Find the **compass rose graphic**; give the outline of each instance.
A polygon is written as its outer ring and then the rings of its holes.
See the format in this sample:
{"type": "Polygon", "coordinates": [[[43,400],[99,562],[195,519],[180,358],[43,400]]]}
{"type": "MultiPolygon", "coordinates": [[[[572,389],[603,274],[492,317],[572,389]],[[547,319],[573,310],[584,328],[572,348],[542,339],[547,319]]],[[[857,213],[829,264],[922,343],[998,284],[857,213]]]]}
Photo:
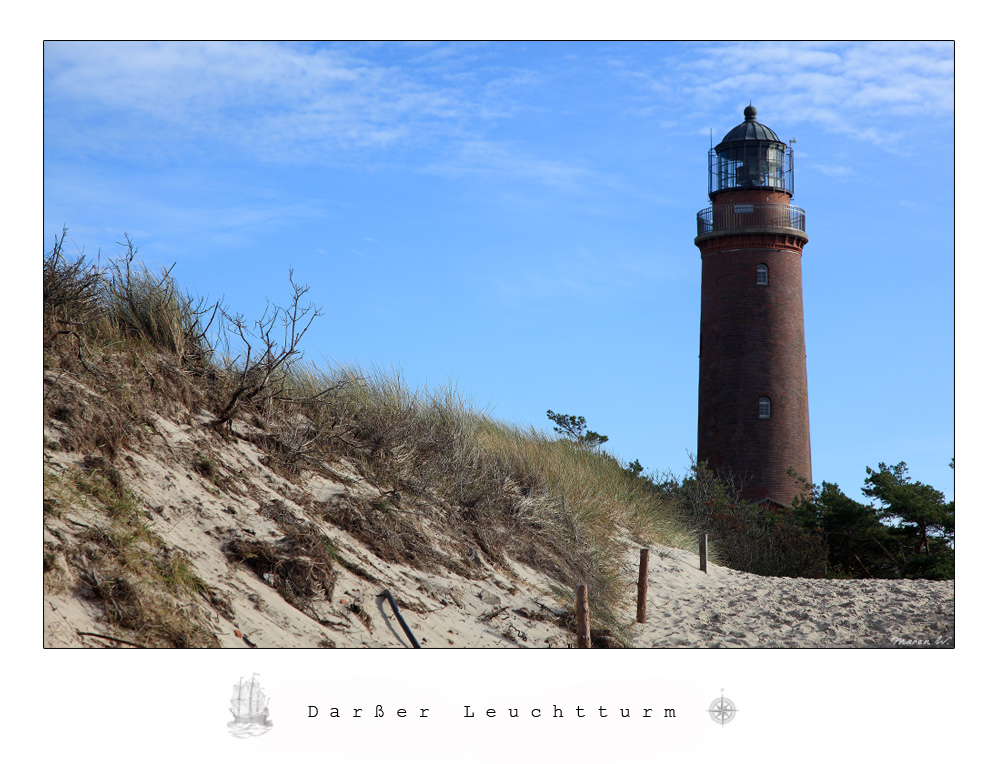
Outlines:
{"type": "Polygon", "coordinates": [[[713,701],[708,711],[712,719],[722,725],[726,724],[733,721],[737,710],[733,702],[722,694],[719,698],[713,701]]]}

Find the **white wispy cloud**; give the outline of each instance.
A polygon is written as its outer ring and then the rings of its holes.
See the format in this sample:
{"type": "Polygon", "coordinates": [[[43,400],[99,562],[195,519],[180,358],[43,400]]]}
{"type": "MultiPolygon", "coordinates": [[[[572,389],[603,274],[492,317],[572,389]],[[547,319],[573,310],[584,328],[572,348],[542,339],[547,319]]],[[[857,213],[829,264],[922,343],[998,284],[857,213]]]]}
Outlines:
{"type": "Polygon", "coordinates": [[[835,178],[846,178],[854,175],[854,171],[851,167],[843,165],[830,165],[813,162],[810,167],[823,174],[835,178]]]}
{"type": "Polygon", "coordinates": [[[954,113],[954,47],[949,43],[895,42],[871,43],[813,43],[773,42],[769,43],[680,44],[654,67],[633,62],[627,74],[634,85],[643,85],[649,92],[649,101],[660,104],[659,117],[681,118],[678,131],[691,131],[691,124],[712,118],[721,106],[736,109],[750,101],[767,104],[767,120],[790,126],[810,124],[894,151],[906,152],[906,136],[931,124],[949,125],[954,113]]]}
{"type": "Polygon", "coordinates": [[[455,155],[425,166],[424,171],[453,177],[465,174],[485,175],[489,176],[530,178],[545,185],[566,188],[574,187],[591,174],[587,169],[561,161],[541,159],[527,153],[510,143],[494,141],[470,141],[457,143],[455,155]]]}
{"type": "Polygon", "coordinates": [[[432,87],[398,67],[375,64],[333,48],[313,49],[266,43],[79,43],[75,44],[50,44],[46,49],[46,83],[48,100],[57,99],[94,114],[103,111],[124,120],[123,129],[141,123],[145,135],[181,130],[201,139],[207,136],[273,152],[279,151],[282,144],[318,144],[336,149],[392,143],[429,122],[461,119],[468,111],[459,92],[445,87],[432,87]]]}
{"type": "Polygon", "coordinates": [[[719,125],[719,112],[736,113],[749,101],[767,108],[761,119],[790,131],[806,124],[895,151],[906,152],[908,131],[950,122],[953,115],[953,47],[949,44],[901,43],[703,43],[558,47],[474,44],[328,45],[260,43],[55,43],[45,45],[46,154],[100,159],[139,156],[145,161],[173,165],[218,157],[278,164],[372,167],[387,164],[450,176],[510,177],[562,189],[577,189],[610,171],[561,150],[558,140],[528,146],[520,137],[527,119],[546,124],[546,112],[573,109],[585,116],[593,92],[609,99],[606,106],[633,120],[648,120],[667,133],[699,134],[719,125]],[[560,94],[561,103],[545,97],[549,91],[560,94]]]}
{"type": "MultiPolygon", "coordinates": [[[[73,218],[46,220],[47,229],[58,230],[65,224],[79,240],[118,240],[124,232],[153,246],[157,239],[142,229],[146,226],[169,232],[176,240],[206,239],[218,244],[247,245],[264,231],[287,230],[299,226],[330,220],[333,216],[325,201],[306,197],[286,197],[253,185],[245,178],[207,177],[195,170],[181,168],[145,175],[141,178],[98,174],[71,168],[47,169],[47,194],[57,194],[59,200],[54,209],[91,209],[98,205],[102,211],[102,229],[93,229],[73,218]]],[[[46,198],[46,216],[50,216],[50,203],[46,198]]]]}
{"type": "Polygon", "coordinates": [[[394,152],[419,152],[421,165],[455,173],[517,174],[546,183],[567,183],[578,171],[550,158],[529,156],[490,136],[491,130],[523,109],[523,93],[539,89],[543,79],[532,69],[492,60],[480,45],[395,45],[387,56],[379,46],[316,46],[264,43],[48,43],[45,49],[47,129],[54,138],[51,148],[121,157],[132,152],[173,161],[189,152],[216,151],[266,162],[332,165],[394,160],[394,152]]]}
{"type": "Polygon", "coordinates": [[[499,298],[512,303],[541,300],[584,300],[632,293],[638,286],[669,280],[676,277],[683,266],[657,252],[653,253],[602,250],[598,252],[576,252],[571,255],[556,256],[545,262],[526,263],[519,266],[509,263],[507,268],[494,274],[494,289],[499,298]]]}

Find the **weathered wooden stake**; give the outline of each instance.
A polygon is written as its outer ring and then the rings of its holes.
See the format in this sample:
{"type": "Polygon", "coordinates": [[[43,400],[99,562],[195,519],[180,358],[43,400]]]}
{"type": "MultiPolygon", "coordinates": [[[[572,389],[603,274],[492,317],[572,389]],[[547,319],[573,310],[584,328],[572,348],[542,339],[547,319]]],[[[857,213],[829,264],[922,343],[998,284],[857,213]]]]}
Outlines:
{"type": "Polygon", "coordinates": [[[589,620],[589,612],[588,589],[586,584],[580,584],[577,588],[577,622],[578,648],[590,648],[591,644],[589,620]]]}
{"type": "Polygon", "coordinates": [[[646,611],[648,580],[648,565],[649,549],[641,549],[640,555],[638,589],[637,612],[637,623],[646,623],[646,611]]]}
{"type": "Polygon", "coordinates": [[[707,557],[708,535],[707,533],[701,533],[699,539],[700,570],[707,573],[707,557]]]}

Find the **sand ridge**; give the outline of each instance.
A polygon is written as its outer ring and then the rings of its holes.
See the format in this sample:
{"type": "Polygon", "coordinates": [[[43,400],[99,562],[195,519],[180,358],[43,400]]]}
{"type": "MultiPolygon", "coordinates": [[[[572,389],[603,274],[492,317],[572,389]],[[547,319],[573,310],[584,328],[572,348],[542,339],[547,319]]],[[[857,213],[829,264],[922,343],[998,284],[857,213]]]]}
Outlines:
{"type": "MultiPolygon", "coordinates": [[[[481,563],[474,579],[441,567],[434,569],[387,561],[344,529],[322,521],[324,507],[377,500],[381,493],[344,459],[294,482],[269,467],[267,454],[256,444],[248,425],[236,422],[234,435],[220,440],[206,427],[212,416],[204,411],[186,419],[155,415],[147,422],[150,433],[141,446],[124,450],[115,464],[143,507],[143,520],[166,547],[181,551],[208,590],[182,606],[184,616],[199,624],[209,641],[223,647],[411,647],[383,592],[389,589],[421,647],[575,647],[573,592],[537,570],[510,560],[503,564],[481,563]],[[235,543],[269,545],[277,549],[300,531],[318,528],[336,556],[336,570],[316,586],[317,595],[292,603],[279,573],[256,570],[226,553],[235,543]],[[210,453],[215,471],[204,475],[191,466],[210,453]]],[[[634,597],[618,620],[626,625],[626,638],[634,647],[954,647],[954,582],[767,578],[710,565],[707,573],[699,570],[697,554],[667,547],[653,547],[650,554],[647,624],[635,624],[634,597]]],[[[107,516],[91,506],[65,501],[66,489],[47,500],[44,536],[46,554],[44,644],[50,647],[123,646],[143,639],[111,626],[94,592],[107,582],[80,549],[109,529],[107,516]]],[[[70,448],[45,448],[46,481],[59,488],[90,465],[70,448]]],[[[459,541],[429,523],[429,537],[442,555],[460,559],[459,541]]],[[[45,430],[46,442],[57,445],[67,431],[59,422],[48,421],[45,430]]],[[[639,548],[629,551],[627,577],[637,579],[639,548]]],[[[399,510],[432,516],[434,507],[403,507],[399,510]]],[[[285,562],[313,563],[293,548],[285,562]]]]}

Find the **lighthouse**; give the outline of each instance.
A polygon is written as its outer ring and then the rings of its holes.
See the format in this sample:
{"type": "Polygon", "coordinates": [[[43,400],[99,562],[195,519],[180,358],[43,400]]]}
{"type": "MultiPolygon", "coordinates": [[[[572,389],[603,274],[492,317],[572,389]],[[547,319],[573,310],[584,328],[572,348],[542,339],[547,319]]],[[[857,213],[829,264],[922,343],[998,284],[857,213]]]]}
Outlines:
{"type": "Polygon", "coordinates": [[[757,110],[751,105],[744,110],[745,119],[709,151],[708,191],[711,205],[697,213],[697,235],[694,242],[701,252],[702,267],[697,458],[717,474],[733,478],[744,499],[787,507],[802,488],[789,471],[812,482],[801,264],[806,237],[804,210],[790,204],[794,190],[793,150],[757,118],[757,110]]]}

